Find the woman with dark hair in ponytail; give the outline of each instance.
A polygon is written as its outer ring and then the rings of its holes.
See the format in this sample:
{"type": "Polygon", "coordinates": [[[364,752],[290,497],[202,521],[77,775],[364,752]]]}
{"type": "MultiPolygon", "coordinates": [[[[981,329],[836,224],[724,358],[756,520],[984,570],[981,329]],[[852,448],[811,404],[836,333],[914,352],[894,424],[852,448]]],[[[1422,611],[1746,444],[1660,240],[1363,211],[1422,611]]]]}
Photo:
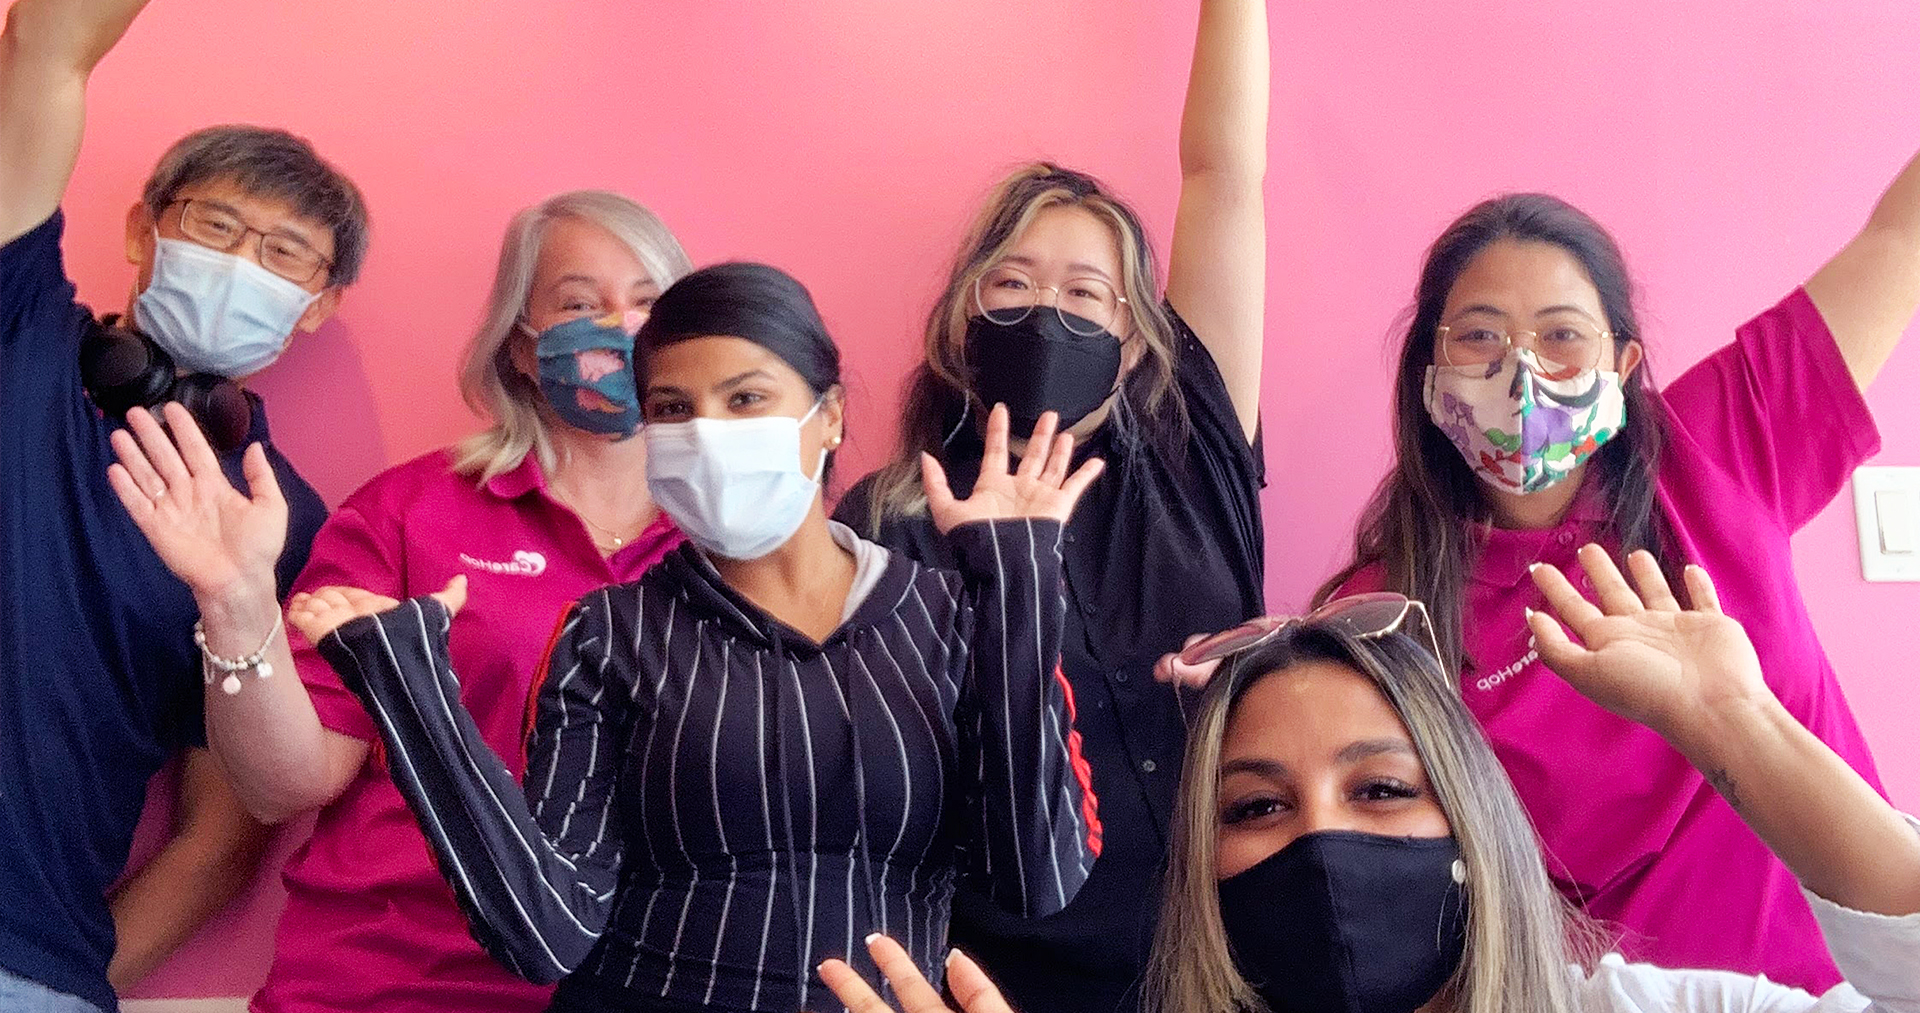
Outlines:
{"type": "MultiPolygon", "coordinates": [[[[448,628],[466,600],[465,577],[403,602],[354,587],[325,587],[294,597],[286,616],[361,698],[386,749],[387,767],[418,821],[479,942],[506,967],[533,982],[559,982],[552,1009],[793,1013],[832,1001],[813,970],[827,957],[859,958],[858,941],[875,932],[901,937],[925,974],[938,976],[957,882],[1025,917],[1041,917],[1068,904],[1099,853],[1098,823],[1071,723],[1071,698],[1057,672],[1062,624],[1059,541],[1065,518],[1102,467],[1092,460],[1069,472],[1074,440],[1043,415],[1017,468],[1009,468],[1007,410],[990,413],[982,475],[966,498],[954,497],[937,463],[928,462],[925,489],[936,524],[953,543],[958,573],[925,568],[827,520],[820,486],[845,421],[839,353],[803,286],[766,265],[726,264],[687,274],[657,300],[635,343],[649,491],[688,539],[638,580],[589,593],[562,616],[527,711],[528,738],[510,764],[488,747],[464,703],[449,658],[448,628]]],[[[176,495],[226,506],[188,516],[144,511],[134,518],[175,557],[251,560],[275,536],[271,502],[241,498],[210,464],[197,432],[183,435],[180,453],[148,426],[143,460],[124,447],[130,468],[183,478],[176,495]]]]}
{"type": "Polygon", "coordinates": [[[1542,563],[1575,573],[1574,552],[1591,540],[1618,556],[1648,549],[1675,583],[1685,564],[1703,564],[1717,575],[1728,611],[1751,631],[1771,687],[1789,711],[1878,788],[1873,762],[1795,584],[1789,538],[1833,498],[1880,442],[1862,393],[1886,361],[1920,303],[1920,159],[1898,177],[1858,236],[1801,288],[1739,329],[1736,339],[1662,389],[1654,388],[1628,273],[1615,242],[1592,218],[1557,198],[1529,193],[1493,199],[1467,212],[1436,241],[1425,260],[1393,397],[1397,460],[1363,519],[1352,563],[1319,590],[1319,601],[1365,590],[1392,590],[1429,603],[1441,652],[1538,826],[1554,880],[1566,896],[1618,931],[1629,958],[1748,972],[1819,991],[1840,980],[1793,874],[1745,826],[1710,781],[1652,732],[1603,710],[1546,672],[1524,617],[1544,604],[1528,573],[1542,563]]]}

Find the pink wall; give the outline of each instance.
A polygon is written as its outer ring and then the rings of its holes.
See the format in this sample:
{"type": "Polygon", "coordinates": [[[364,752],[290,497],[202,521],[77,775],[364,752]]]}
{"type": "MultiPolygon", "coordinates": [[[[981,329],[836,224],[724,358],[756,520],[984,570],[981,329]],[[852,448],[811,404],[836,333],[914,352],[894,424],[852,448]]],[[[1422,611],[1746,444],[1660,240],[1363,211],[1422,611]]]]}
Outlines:
{"type": "MultiPolygon", "coordinates": [[[[118,254],[121,215],[158,150],[186,129],[222,119],[282,123],[308,135],[364,183],[376,214],[375,251],[339,318],[263,378],[281,443],[333,501],[380,467],[445,443],[472,426],[452,386],[458,352],[479,311],[501,227],[512,210],[565,187],[611,186],[649,203],[679,231],[697,262],[748,256],[785,266],[811,285],[852,364],[855,429],[843,475],[859,475],[887,450],[896,391],[942,269],[982,191],[1013,161],[1043,155],[1098,171],[1136,202],[1164,242],[1176,197],[1175,133],[1196,3],[831,0],[786,4],[500,0],[462,5],[365,0],[283,4],[157,2],[95,79],[90,136],[70,197],[70,265],[87,299],[117,308],[130,278],[118,254]]],[[[1920,15],[1910,0],[1621,2],[1485,0],[1467,4],[1273,4],[1276,75],[1270,201],[1273,243],[1266,420],[1272,484],[1266,499],[1273,606],[1297,606],[1346,549],[1351,522],[1386,460],[1387,341],[1425,243],[1461,208],[1501,189],[1550,189],[1589,209],[1616,230],[1644,284],[1657,374],[1670,379],[1812,271],[1849,236],[1920,136],[1911,79],[1920,15]]],[[[1797,543],[1803,585],[1898,802],[1920,808],[1920,697],[1911,691],[1920,585],[1867,585],[1859,579],[1849,498],[1843,496],[1797,543]]],[[[257,978],[273,891],[148,985],[152,995],[246,991],[257,978]]],[[[1870,396],[1886,437],[1880,463],[1920,465],[1920,348],[1900,352],[1870,396]]]]}

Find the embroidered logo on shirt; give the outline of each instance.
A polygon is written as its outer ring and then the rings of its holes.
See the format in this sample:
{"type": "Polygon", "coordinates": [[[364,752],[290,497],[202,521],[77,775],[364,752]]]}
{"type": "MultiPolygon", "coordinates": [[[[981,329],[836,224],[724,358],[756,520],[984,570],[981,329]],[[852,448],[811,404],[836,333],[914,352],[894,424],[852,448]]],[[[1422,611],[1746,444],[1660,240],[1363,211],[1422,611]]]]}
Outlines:
{"type": "Polygon", "coordinates": [[[1537,647],[1537,641],[1529,636],[1527,653],[1517,661],[1475,682],[1475,688],[1482,691],[1492,690],[1517,675],[1529,665],[1539,660],[1540,656],[1537,647]]]}
{"type": "Polygon", "coordinates": [[[514,552],[511,561],[490,561],[479,559],[463,552],[459,556],[460,560],[470,566],[494,574],[532,576],[540,576],[547,568],[547,561],[541,553],[524,550],[514,552]]]}

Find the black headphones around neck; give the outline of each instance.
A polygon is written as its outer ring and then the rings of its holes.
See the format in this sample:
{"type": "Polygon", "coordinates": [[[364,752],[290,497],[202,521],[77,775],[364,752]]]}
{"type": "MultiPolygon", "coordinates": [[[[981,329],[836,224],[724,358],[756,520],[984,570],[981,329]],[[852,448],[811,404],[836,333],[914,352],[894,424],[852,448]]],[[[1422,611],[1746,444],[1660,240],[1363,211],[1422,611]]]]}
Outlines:
{"type": "Polygon", "coordinates": [[[243,448],[251,430],[252,408],[247,394],[230,379],[209,372],[179,375],[172,356],[145,334],[122,323],[117,314],[96,320],[91,317],[79,351],[83,385],[97,407],[108,417],[123,423],[132,407],[156,408],[169,401],[177,401],[191,413],[215,451],[222,454],[243,448]]]}

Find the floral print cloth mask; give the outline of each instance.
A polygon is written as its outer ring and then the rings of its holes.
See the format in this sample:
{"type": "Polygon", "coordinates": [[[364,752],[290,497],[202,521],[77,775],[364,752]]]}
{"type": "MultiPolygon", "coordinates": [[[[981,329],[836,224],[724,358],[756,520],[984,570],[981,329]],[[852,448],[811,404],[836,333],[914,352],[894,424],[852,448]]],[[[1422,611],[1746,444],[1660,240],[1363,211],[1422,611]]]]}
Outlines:
{"type": "Polygon", "coordinates": [[[1619,373],[1601,370],[1569,371],[1521,347],[1493,363],[1471,366],[1430,365],[1426,374],[1426,405],[1431,419],[1464,456],[1481,480],[1508,492],[1535,493],[1562,481],[1624,427],[1626,421],[1624,396],[1619,373]]]}

